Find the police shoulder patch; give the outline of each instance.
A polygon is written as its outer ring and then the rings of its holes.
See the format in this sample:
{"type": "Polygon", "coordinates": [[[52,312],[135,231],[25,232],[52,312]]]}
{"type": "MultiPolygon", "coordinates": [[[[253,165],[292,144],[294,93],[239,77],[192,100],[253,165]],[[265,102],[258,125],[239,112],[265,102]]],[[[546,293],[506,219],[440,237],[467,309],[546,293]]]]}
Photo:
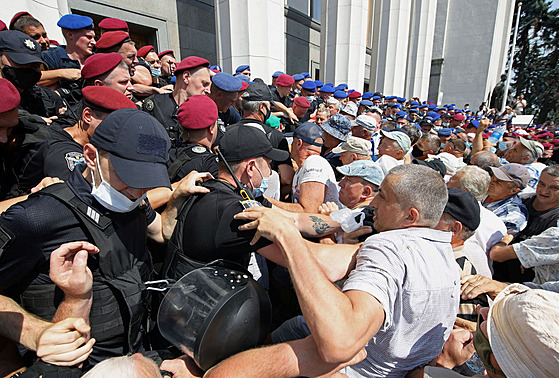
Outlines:
{"type": "Polygon", "coordinates": [[[149,99],[146,99],[144,103],[145,109],[150,112],[153,111],[154,107],[154,105],[153,100],[149,99]]]}
{"type": "Polygon", "coordinates": [[[66,159],[68,170],[73,171],[76,165],[81,164],[85,164],[85,161],[83,153],[77,152],[67,152],[65,156],[65,161],[66,159]]]}
{"type": "Polygon", "coordinates": [[[204,147],[200,146],[194,146],[192,149],[193,152],[201,154],[202,153],[206,152],[206,149],[204,147]]]}

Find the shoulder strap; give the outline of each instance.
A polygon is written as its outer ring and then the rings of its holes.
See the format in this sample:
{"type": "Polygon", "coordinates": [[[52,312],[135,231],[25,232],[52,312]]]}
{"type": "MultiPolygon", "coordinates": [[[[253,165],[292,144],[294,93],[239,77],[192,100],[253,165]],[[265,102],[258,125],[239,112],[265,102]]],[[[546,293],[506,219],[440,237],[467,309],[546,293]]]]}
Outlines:
{"type": "Polygon", "coordinates": [[[190,157],[192,156],[188,155],[184,150],[183,153],[179,155],[177,159],[169,166],[168,171],[169,178],[173,181],[180,170],[185,163],[193,159],[190,157]]]}

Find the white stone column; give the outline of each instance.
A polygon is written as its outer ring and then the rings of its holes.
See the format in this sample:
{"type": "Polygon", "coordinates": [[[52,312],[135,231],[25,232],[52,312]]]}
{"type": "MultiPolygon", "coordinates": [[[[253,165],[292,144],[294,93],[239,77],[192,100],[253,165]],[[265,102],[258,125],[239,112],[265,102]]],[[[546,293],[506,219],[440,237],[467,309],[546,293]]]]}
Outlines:
{"type": "Polygon", "coordinates": [[[218,58],[222,69],[226,72],[233,73],[238,65],[249,64],[251,68],[252,79],[259,77],[266,81],[274,71],[285,70],[285,31],[284,0],[215,0],[218,58]]]}
{"type": "Polygon", "coordinates": [[[321,31],[321,43],[322,47],[321,62],[324,82],[347,83],[349,87],[362,92],[364,81],[364,70],[366,54],[366,43],[368,0],[327,0],[326,4],[323,8],[321,31]]]}
{"type": "Polygon", "coordinates": [[[408,61],[404,97],[408,98],[416,96],[422,99],[426,99],[428,94],[434,36],[435,24],[435,17],[437,5],[437,0],[416,0],[413,4],[410,35],[409,40],[408,61]]]}

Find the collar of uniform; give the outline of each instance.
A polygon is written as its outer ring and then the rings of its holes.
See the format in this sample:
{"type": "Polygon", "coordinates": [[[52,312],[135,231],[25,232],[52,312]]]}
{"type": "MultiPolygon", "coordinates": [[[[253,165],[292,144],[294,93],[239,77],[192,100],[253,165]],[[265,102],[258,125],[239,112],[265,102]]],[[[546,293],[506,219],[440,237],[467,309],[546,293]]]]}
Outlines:
{"type": "Polygon", "coordinates": [[[100,212],[103,213],[106,211],[102,206],[96,202],[91,194],[92,188],[91,184],[83,177],[83,173],[87,167],[85,164],[79,164],[72,172],[68,178],[67,183],[69,187],[80,200],[89,206],[93,207],[100,212]]]}

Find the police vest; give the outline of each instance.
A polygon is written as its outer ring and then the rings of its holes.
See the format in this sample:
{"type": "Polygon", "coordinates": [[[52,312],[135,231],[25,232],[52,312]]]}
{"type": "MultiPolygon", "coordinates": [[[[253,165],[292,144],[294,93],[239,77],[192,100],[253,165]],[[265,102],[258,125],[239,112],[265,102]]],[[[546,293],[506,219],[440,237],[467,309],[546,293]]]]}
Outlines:
{"type": "MultiPolygon", "coordinates": [[[[134,352],[143,319],[146,312],[143,305],[147,302],[147,293],[144,282],[150,278],[152,270],[150,254],[147,250],[141,260],[132,255],[117,235],[110,218],[99,213],[76,197],[70,188],[64,182],[46,187],[33,195],[48,195],[58,200],[70,209],[79,221],[93,243],[99,248],[99,257],[88,260],[88,264],[93,274],[93,301],[90,315],[91,335],[104,347],[124,347],[124,353],[134,352]]],[[[42,318],[51,319],[63,297],[62,291],[53,284],[34,284],[28,286],[21,296],[22,306],[42,318]]],[[[137,208],[129,215],[143,217],[147,226],[143,211],[137,208]]],[[[146,232],[138,237],[146,238],[146,232]]]]}
{"type": "Polygon", "coordinates": [[[159,121],[163,125],[167,132],[171,141],[171,147],[175,147],[177,142],[181,140],[181,127],[178,122],[177,115],[179,106],[175,102],[171,94],[160,94],[151,96],[145,100],[142,109],[147,112],[159,121]]]}

